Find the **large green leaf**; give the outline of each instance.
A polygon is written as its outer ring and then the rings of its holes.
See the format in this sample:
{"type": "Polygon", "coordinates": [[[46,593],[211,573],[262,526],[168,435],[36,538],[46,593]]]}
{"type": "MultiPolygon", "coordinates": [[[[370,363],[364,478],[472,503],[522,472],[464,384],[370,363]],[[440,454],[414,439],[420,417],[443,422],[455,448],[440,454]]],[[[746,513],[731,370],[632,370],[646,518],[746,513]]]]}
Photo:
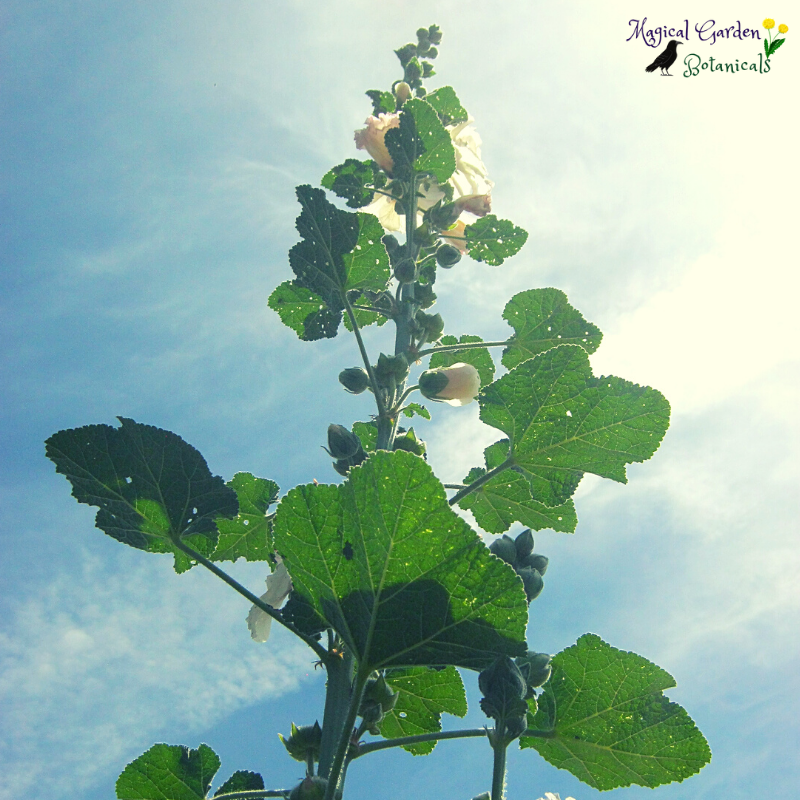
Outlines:
{"type": "Polygon", "coordinates": [[[143,754],[127,765],[117,780],[116,789],[118,800],[205,800],[212,780],[220,766],[220,759],[211,748],[202,743],[196,751],[180,745],[155,744],[143,754]]]}
{"type": "Polygon", "coordinates": [[[454,172],[456,164],[454,148],[449,134],[442,124],[435,109],[428,103],[420,99],[411,99],[404,104],[400,113],[400,126],[386,131],[385,143],[394,164],[393,172],[402,177],[409,176],[413,172],[432,174],[440,184],[444,184],[454,172]]]}
{"type": "MultiPolygon", "coordinates": [[[[415,667],[403,670],[393,670],[386,673],[386,682],[400,694],[393,710],[387,713],[380,726],[381,736],[390,739],[441,731],[441,714],[445,712],[462,718],[467,712],[467,703],[463,683],[457,670],[450,665],[443,670],[435,670],[425,667],[415,667]]],[[[429,754],[437,743],[432,741],[403,746],[407,750],[416,755],[429,754]]]]}
{"type": "MultiPolygon", "coordinates": [[[[346,212],[337,208],[326,199],[324,191],[305,185],[297,187],[297,195],[303,209],[295,224],[303,240],[292,247],[289,253],[290,264],[296,276],[295,281],[281,286],[298,286],[321,298],[331,316],[313,327],[322,331],[320,336],[310,336],[303,318],[303,334],[300,334],[300,299],[308,305],[314,298],[294,298],[279,296],[272,307],[281,299],[291,310],[281,314],[282,320],[305,338],[332,337],[329,329],[344,307],[346,292],[366,289],[380,291],[386,288],[390,276],[388,255],[382,242],[383,230],[377,218],[371,214],[346,212]]],[[[321,310],[308,306],[309,313],[320,314],[321,310]]]]}
{"type": "Polygon", "coordinates": [[[375,178],[371,161],[361,161],[350,158],[330,170],[321,180],[321,185],[332,191],[338,196],[346,200],[348,207],[359,208],[369,204],[373,199],[375,178]]]}
{"type": "Polygon", "coordinates": [[[236,492],[239,505],[239,514],[233,519],[217,519],[217,525],[219,536],[216,549],[211,558],[215,561],[235,561],[241,557],[248,561],[268,561],[273,551],[271,525],[266,516],[269,506],[276,502],[279,490],[278,484],[270,480],[256,477],[249,473],[242,472],[235,475],[227,485],[236,492]]]}
{"type": "Polygon", "coordinates": [[[685,710],[662,695],[663,690],[676,686],[668,673],[639,655],[613,648],[595,635],[585,634],[575,644],[555,656],[552,661],[553,673],[538,701],[538,712],[529,717],[528,728],[553,732],[553,738],[523,737],[520,741],[521,748],[534,748],[551,764],[570,771],[584,782],[600,790],[608,790],[633,784],[650,787],[683,780],[699,771],[712,758],[707,742],[685,710]]]}
{"type": "MultiPolygon", "coordinates": [[[[473,365],[478,371],[480,377],[481,385],[488,385],[494,379],[495,366],[488,348],[476,348],[454,351],[449,351],[440,353],[434,352],[431,356],[429,367],[432,369],[451,366],[457,363],[468,363],[473,365]]],[[[481,342],[481,338],[477,336],[463,335],[458,339],[454,336],[447,335],[442,337],[440,341],[440,345],[453,345],[457,344],[481,342]]]]}
{"type": "Polygon", "coordinates": [[[470,257],[477,261],[486,263],[492,266],[497,266],[503,263],[505,259],[515,255],[527,241],[528,233],[523,229],[506,220],[501,220],[490,214],[465,227],[466,248],[470,257]]]}
{"type": "Polygon", "coordinates": [[[444,125],[450,125],[468,121],[468,114],[461,104],[453,88],[449,86],[444,86],[426,95],[425,99],[437,112],[444,125]]]}
{"type": "Polygon", "coordinates": [[[510,369],[544,351],[562,344],[578,344],[589,353],[593,353],[601,344],[602,334],[598,328],[584,319],[580,312],[570,305],[565,294],[558,289],[545,288],[525,291],[517,294],[506,305],[503,316],[515,331],[511,344],[503,352],[502,363],[510,369]]]}
{"type": "Polygon", "coordinates": [[[112,537],[135,548],[157,553],[174,553],[176,572],[183,572],[195,564],[173,543],[181,538],[203,555],[211,555],[218,538],[216,521],[219,517],[230,518],[237,514],[238,504],[235,491],[225,485],[221,477],[212,476],[202,455],[174,433],[120,417],[121,427],[94,425],[60,431],[46,440],[46,454],[55,463],[57,472],[65,475],[73,486],[72,494],[79,502],[97,506],[96,526],[112,537]]]}
{"type": "Polygon", "coordinates": [[[278,286],[269,297],[268,306],[277,312],[285,325],[295,331],[301,340],[312,341],[324,338],[334,338],[337,334],[339,325],[342,320],[342,310],[333,311],[327,307],[324,300],[317,294],[292,281],[286,281],[278,286]]]}
{"type": "Polygon", "coordinates": [[[365,669],[450,664],[475,669],[483,668],[500,654],[519,655],[526,651],[524,639],[528,608],[520,580],[506,564],[491,556],[476,534],[448,505],[443,487],[423,460],[409,453],[379,451],[351,471],[343,485],[303,485],[291,490],[279,504],[274,527],[274,542],[292,576],[294,587],[341,636],[365,669]]]}
{"type": "Polygon", "coordinates": [[[509,464],[521,468],[530,480],[534,499],[551,506],[561,505],[572,495],[584,471],[626,483],[625,464],[647,460],[656,451],[669,423],[669,404],[659,392],[613,377],[593,377],[586,350],[576,345],[561,345],[524,362],[483,390],[479,396],[482,421],[505,432],[510,439],[509,464]]]}

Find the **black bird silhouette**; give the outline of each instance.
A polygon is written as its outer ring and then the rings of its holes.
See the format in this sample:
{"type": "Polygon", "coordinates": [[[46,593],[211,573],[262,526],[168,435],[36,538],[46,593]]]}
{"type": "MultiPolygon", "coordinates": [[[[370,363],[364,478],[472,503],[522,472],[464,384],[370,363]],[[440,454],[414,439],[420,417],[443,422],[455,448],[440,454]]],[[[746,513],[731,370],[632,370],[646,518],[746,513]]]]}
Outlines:
{"type": "Polygon", "coordinates": [[[671,76],[667,69],[674,63],[677,58],[677,46],[683,43],[676,40],[670,40],[664,51],[655,59],[653,63],[646,67],[646,72],[652,72],[659,68],[661,69],[661,75],[671,76]]]}

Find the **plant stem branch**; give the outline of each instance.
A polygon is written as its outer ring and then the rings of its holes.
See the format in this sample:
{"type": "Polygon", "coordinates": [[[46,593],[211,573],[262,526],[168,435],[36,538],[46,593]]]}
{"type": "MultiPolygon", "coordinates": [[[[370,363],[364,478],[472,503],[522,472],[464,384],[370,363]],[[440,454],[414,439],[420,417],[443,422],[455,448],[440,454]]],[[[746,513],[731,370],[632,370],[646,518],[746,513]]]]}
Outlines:
{"type": "Polygon", "coordinates": [[[507,742],[503,738],[498,736],[495,731],[496,740],[493,746],[494,755],[493,762],[493,772],[491,796],[491,800],[503,800],[504,789],[505,785],[506,762],[507,742]]]}
{"type": "Polygon", "coordinates": [[[476,729],[466,729],[454,731],[442,731],[371,742],[360,745],[357,752],[349,760],[353,760],[369,753],[390,748],[425,742],[462,738],[481,737],[487,735],[487,731],[484,727],[476,729]]]}
{"type": "Polygon", "coordinates": [[[374,373],[373,368],[366,350],[356,318],[352,307],[345,293],[343,293],[344,304],[351,323],[366,370],[368,374],[380,417],[384,416],[385,410],[382,394],[374,373]]]}
{"type": "Polygon", "coordinates": [[[260,609],[266,613],[301,639],[314,651],[326,666],[331,659],[326,649],[316,640],[302,632],[291,623],[285,620],[280,612],[263,601],[240,584],[233,578],[222,570],[218,566],[186,544],[179,538],[171,539],[175,546],[191,558],[201,564],[260,609]]]}
{"type": "Polygon", "coordinates": [[[459,343],[451,345],[443,345],[423,350],[416,354],[416,357],[419,358],[441,352],[447,352],[492,347],[509,346],[514,340],[513,336],[509,339],[504,341],[484,342],[475,342],[459,343]]]}
{"type": "Polygon", "coordinates": [[[394,416],[400,412],[402,404],[409,395],[414,391],[419,389],[419,385],[412,385],[414,386],[407,387],[403,393],[397,401],[394,408],[392,410],[392,415],[394,416]]]}
{"type": "Polygon", "coordinates": [[[288,797],[292,790],[289,789],[285,790],[247,790],[214,795],[214,800],[256,800],[260,798],[288,797]]]}
{"type": "Polygon", "coordinates": [[[342,726],[351,700],[354,657],[346,648],[342,658],[333,657],[327,668],[328,678],[327,682],[318,770],[320,777],[327,778],[330,771],[342,732],[342,726]]]}
{"type": "Polygon", "coordinates": [[[323,800],[334,800],[339,784],[342,771],[351,742],[351,736],[357,716],[362,697],[368,676],[359,669],[356,675],[347,715],[339,737],[338,747],[329,773],[327,777],[328,782],[323,800]]]}
{"type": "Polygon", "coordinates": [[[465,486],[457,492],[454,496],[450,498],[449,503],[451,506],[460,501],[463,497],[479,488],[499,473],[511,467],[513,463],[510,458],[493,469],[488,471],[471,483],[465,486]]]}
{"type": "Polygon", "coordinates": [[[392,315],[387,311],[377,307],[361,305],[362,304],[353,304],[351,308],[358,310],[381,314],[386,317],[390,317],[392,315]]]}

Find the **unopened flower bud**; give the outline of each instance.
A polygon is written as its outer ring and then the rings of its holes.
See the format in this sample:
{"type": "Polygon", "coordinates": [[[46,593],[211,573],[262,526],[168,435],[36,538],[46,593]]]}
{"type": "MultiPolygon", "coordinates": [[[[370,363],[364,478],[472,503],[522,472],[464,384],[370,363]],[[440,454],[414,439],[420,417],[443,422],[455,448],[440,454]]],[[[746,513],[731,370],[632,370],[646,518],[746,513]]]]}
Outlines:
{"type": "Polygon", "coordinates": [[[353,457],[363,449],[360,440],[357,435],[353,433],[343,426],[334,424],[330,424],[328,430],[328,446],[327,451],[334,459],[348,459],[353,457]]]}
{"type": "Polygon", "coordinates": [[[394,90],[397,106],[399,108],[409,99],[412,97],[411,87],[404,81],[400,81],[395,85],[394,90]]]}
{"type": "Polygon", "coordinates": [[[363,368],[358,367],[348,368],[340,372],[338,380],[348,392],[355,394],[359,394],[366,390],[369,386],[369,377],[367,372],[363,368]]]}
{"type": "Polygon", "coordinates": [[[441,231],[448,229],[457,221],[461,211],[455,203],[447,203],[443,205],[431,207],[427,212],[426,216],[430,221],[431,225],[441,231]]]}
{"type": "Polygon", "coordinates": [[[540,687],[550,678],[552,671],[550,655],[529,651],[526,655],[516,659],[516,663],[524,677],[530,690],[540,687]]]}
{"type": "Polygon", "coordinates": [[[400,693],[393,689],[386,681],[382,674],[377,677],[369,679],[365,688],[362,703],[362,705],[371,702],[378,703],[384,712],[391,711],[395,706],[400,693]]]}
{"type": "Polygon", "coordinates": [[[390,234],[387,234],[382,237],[382,242],[386,248],[388,254],[391,256],[400,246],[398,239],[394,236],[390,234]]]}
{"type": "Polygon", "coordinates": [[[394,51],[400,60],[401,66],[405,67],[409,60],[415,56],[417,52],[416,44],[410,43],[394,51]]]}
{"type": "Polygon", "coordinates": [[[323,800],[327,785],[327,780],[318,776],[307,776],[304,780],[293,789],[289,795],[289,800],[323,800]]]}
{"type": "Polygon", "coordinates": [[[440,314],[428,314],[422,310],[416,312],[415,319],[416,323],[425,335],[425,340],[429,342],[434,342],[441,338],[444,328],[444,322],[440,314]]]}
{"type": "Polygon", "coordinates": [[[543,577],[546,572],[550,560],[545,556],[540,554],[531,553],[528,557],[520,561],[519,566],[532,568],[538,571],[543,577]]]}
{"type": "Polygon", "coordinates": [[[428,399],[445,402],[455,406],[463,406],[473,401],[480,390],[480,377],[478,371],[473,365],[460,362],[449,367],[424,371],[420,377],[419,382],[420,391],[428,399]]]}
{"type": "Polygon", "coordinates": [[[411,258],[404,258],[394,265],[394,277],[401,283],[409,283],[414,281],[416,277],[416,264],[411,258]]]}
{"type": "Polygon", "coordinates": [[[479,674],[479,687],[483,695],[481,702],[481,707],[488,716],[497,720],[504,720],[509,721],[516,717],[523,716],[527,713],[527,705],[524,699],[527,693],[527,685],[521,671],[512,659],[507,656],[501,656],[491,666],[479,674]]]}
{"type": "Polygon", "coordinates": [[[286,748],[291,757],[297,761],[306,762],[309,755],[313,755],[314,761],[318,761],[322,737],[322,731],[319,723],[315,721],[314,725],[296,726],[292,722],[290,735],[286,739],[279,733],[279,738],[286,748]]]}
{"type": "Polygon", "coordinates": [[[461,253],[455,246],[448,244],[443,244],[438,249],[436,253],[436,260],[439,266],[446,269],[450,269],[461,260],[461,253]]]}
{"type": "Polygon", "coordinates": [[[516,570],[523,582],[524,587],[528,603],[534,600],[540,594],[543,589],[543,580],[541,575],[536,569],[525,567],[516,570]]]}
{"type": "Polygon", "coordinates": [[[405,380],[409,373],[409,365],[406,357],[402,354],[391,356],[380,354],[375,370],[376,377],[379,383],[384,386],[388,385],[391,379],[394,378],[395,382],[399,383],[405,380]]]}
{"type": "MultiPolygon", "coordinates": [[[[517,556],[517,560],[521,561],[526,558],[532,553],[534,546],[534,540],[531,529],[526,529],[518,535],[514,541],[517,556]]],[[[530,567],[534,565],[526,565],[530,567]]]]}
{"type": "Polygon", "coordinates": [[[514,541],[509,536],[505,534],[492,542],[489,547],[490,552],[504,561],[509,564],[514,564],[517,557],[517,552],[514,541]]]}
{"type": "Polygon", "coordinates": [[[418,83],[423,74],[423,69],[419,61],[416,57],[412,57],[405,66],[405,72],[404,77],[407,82],[411,84],[418,83]]]}
{"type": "Polygon", "coordinates": [[[413,429],[408,431],[405,435],[400,435],[395,438],[392,449],[395,451],[401,450],[409,452],[424,458],[426,451],[426,445],[422,440],[418,439],[413,429]]]}

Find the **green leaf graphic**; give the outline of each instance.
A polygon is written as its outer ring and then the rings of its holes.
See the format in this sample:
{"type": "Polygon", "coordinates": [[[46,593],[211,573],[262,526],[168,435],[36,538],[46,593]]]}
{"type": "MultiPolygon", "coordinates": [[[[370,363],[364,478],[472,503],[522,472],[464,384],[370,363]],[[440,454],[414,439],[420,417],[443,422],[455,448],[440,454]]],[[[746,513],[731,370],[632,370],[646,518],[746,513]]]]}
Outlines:
{"type": "Polygon", "coordinates": [[[440,184],[444,184],[455,170],[455,153],[449,134],[440,121],[436,111],[429,103],[419,99],[410,99],[403,105],[400,116],[400,126],[386,131],[385,143],[394,163],[394,172],[399,176],[409,176],[414,171],[432,174],[440,184]]]}
{"type": "Polygon", "coordinates": [[[527,290],[514,296],[505,307],[503,317],[515,331],[512,343],[503,352],[502,363],[510,369],[544,351],[562,344],[578,344],[589,353],[595,352],[601,343],[602,334],[596,326],[587,322],[579,312],[569,304],[565,293],[553,288],[527,290]]]}
{"type": "MultiPolygon", "coordinates": [[[[469,363],[478,370],[482,387],[490,384],[494,378],[495,368],[493,360],[487,348],[477,348],[439,353],[434,352],[431,356],[430,363],[430,369],[452,366],[457,363],[469,363]]],[[[449,345],[479,342],[483,341],[479,336],[463,335],[458,339],[454,336],[447,335],[442,337],[440,341],[440,345],[449,345]]]]}
{"type": "Polygon", "coordinates": [[[308,485],[296,487],[281,500],[274,524],[275,547],[285,560],[295,587],[342,637],[365,669],[450,664],[479,670],[501,654],[524,654],[527,605],[521,583],[509,566],[491,556],[478,537],[448,506],[444,489],[423,459],[409,453],[378,451],[350,473],[342,485],[308,485]]]}
{"type": "MultiPolygon", "coordinates": [[[[441,731],[441,713],[447,713],[463,718],[467,712],[467,703],[463,683],[457,670],[450,666],[439,671],[423,667],[416,667],[403,670],[391,670],[386,673],[386,682],[400,693],[395,708],[387,713],[380,726],[381,737],[389,739],[441,731]]],[[[424,755],[433,751],[436,741],[404,746],[403,748],[416,755],[424,755]]]]}
{"type": "Polygon", "coordinates": [[[468,114],[461,104],[453,88],[449,86],[444,86],[426,95],[425,99],[436,111],[445,126],[468,121],[468,114]]]}
{"type": "Polygon", "coordinates": [[[342,317],[341,311],[331,311],[319,295],[289,280],[279,285],[273,292],[268,301],[269,307],[278,313],[283,323],[296,332],[300,340],[311,341],[336,337],[342,317]]]}
{"type": "Polygon", "coordinates": [[[196,751],[180,745],[155,744],[143,754],[127,765],[117,780],[116,789],[118,800],[205,800],[212,780],[220,766],[220,761],[214,750],[202,743],[196,751]]]}
{"type": "Polygon", "coordinates": [[[505,259],[515,255],[527,241],[528,233],[523,229],[506,220],[501,220],[490,214],[465,227],[466,244],[469,256],[477,261],[486,263],[492,266],[497,266],[503,263],[505,259]]]}
{"type": "Polygon", "coordinates": [[[775,39],[770,47],[769,56],[773,55],[782,45],[786,40],[784,39],[775,39]]]}
{"type": "Polygon", "coordinates": [[[174,433],[120,417],[121,427],[94,425],[57,432],[46,441],[46,454],[55,463],[57,472],[66,476],[73,486],[72,494],[79,502],[97,506],[96,526],[110,536],[133,547],[155,553],[174,553],[176,572],[188,570],[195,563],[173,545],[175,540],[182,539],[203,555],[211,555],[218,538],[216,521],[219,517],[232,518],[238,513],[237,493],[225,485],[221,477],[212,476],[202,455],[174,433]]]}
{"type": "Polygon", "coordinates": [[[612,376],[597,378],[593,377],[586,350],[576,345],[561,345],[524,362],[483,390],[479,396],[481,421],[504,432],[511,441],[509,456],[511,464],[522,469],[531,482],[533,498],[550,506],[561,505],[571,496],[585,471],[626,483],[625,464],[649,459],[658,447],[669,424],[669,404],[660,393],[648,387],[642,387],[612,376]]]}
{"type": "Polygon", "coordinates": [[[766,39],[764,41],[764,48],[766,57],[769,58],[770,54],[770,45],[766,39]]]}
{"type": "Polygon", "coordinates": [[[270,480],[256,477],[249,473],[242,472],[237,474],[226,484],[236,492],[239,505],[239,514],[233,519],[217,519],[217,526],[219,533],[217,547],[212,556],[213,561],[235,561],[241,557],[248,561],[268,561],[274,549],[272,543],[271,526],[266,517],[268,507],[276,502],[279,490],[278,484],[270,480]]]}
{"type": "Polygon", "coordinates": [[[347,206],[353,208],[359,208],[369,204],[372,200],[374,195],[373,186],[375,178],[371,161],[361,161],[351,158],[331,169],[321,180],[321,185],[347,201],[347,206]]]}
{"type": "Polygon", "coordinates": [[[635,784],[651,788],[690,777],[710,761],[711,755],[707,742],[685,710],[662,695],[663,690],[676,686],[673,678],[666,672],[639,655],[611,647],[595,635],[585,634],[575,644],[555,656],[552,661],[553,673],[538,701],[538,713],[529,716],[528,728],[555,732],[554,738],[523,737],[520,741],[521,748],[534,748],[551,764],[571,772],[582,781],[601,791],[635,784]]]}
{"type": "Polygon", "coordinates": [[[260,774],[249,771],[236,771],[214,794],[214,797],[226,793],[264,790],[264,780],[260,774]]]}

